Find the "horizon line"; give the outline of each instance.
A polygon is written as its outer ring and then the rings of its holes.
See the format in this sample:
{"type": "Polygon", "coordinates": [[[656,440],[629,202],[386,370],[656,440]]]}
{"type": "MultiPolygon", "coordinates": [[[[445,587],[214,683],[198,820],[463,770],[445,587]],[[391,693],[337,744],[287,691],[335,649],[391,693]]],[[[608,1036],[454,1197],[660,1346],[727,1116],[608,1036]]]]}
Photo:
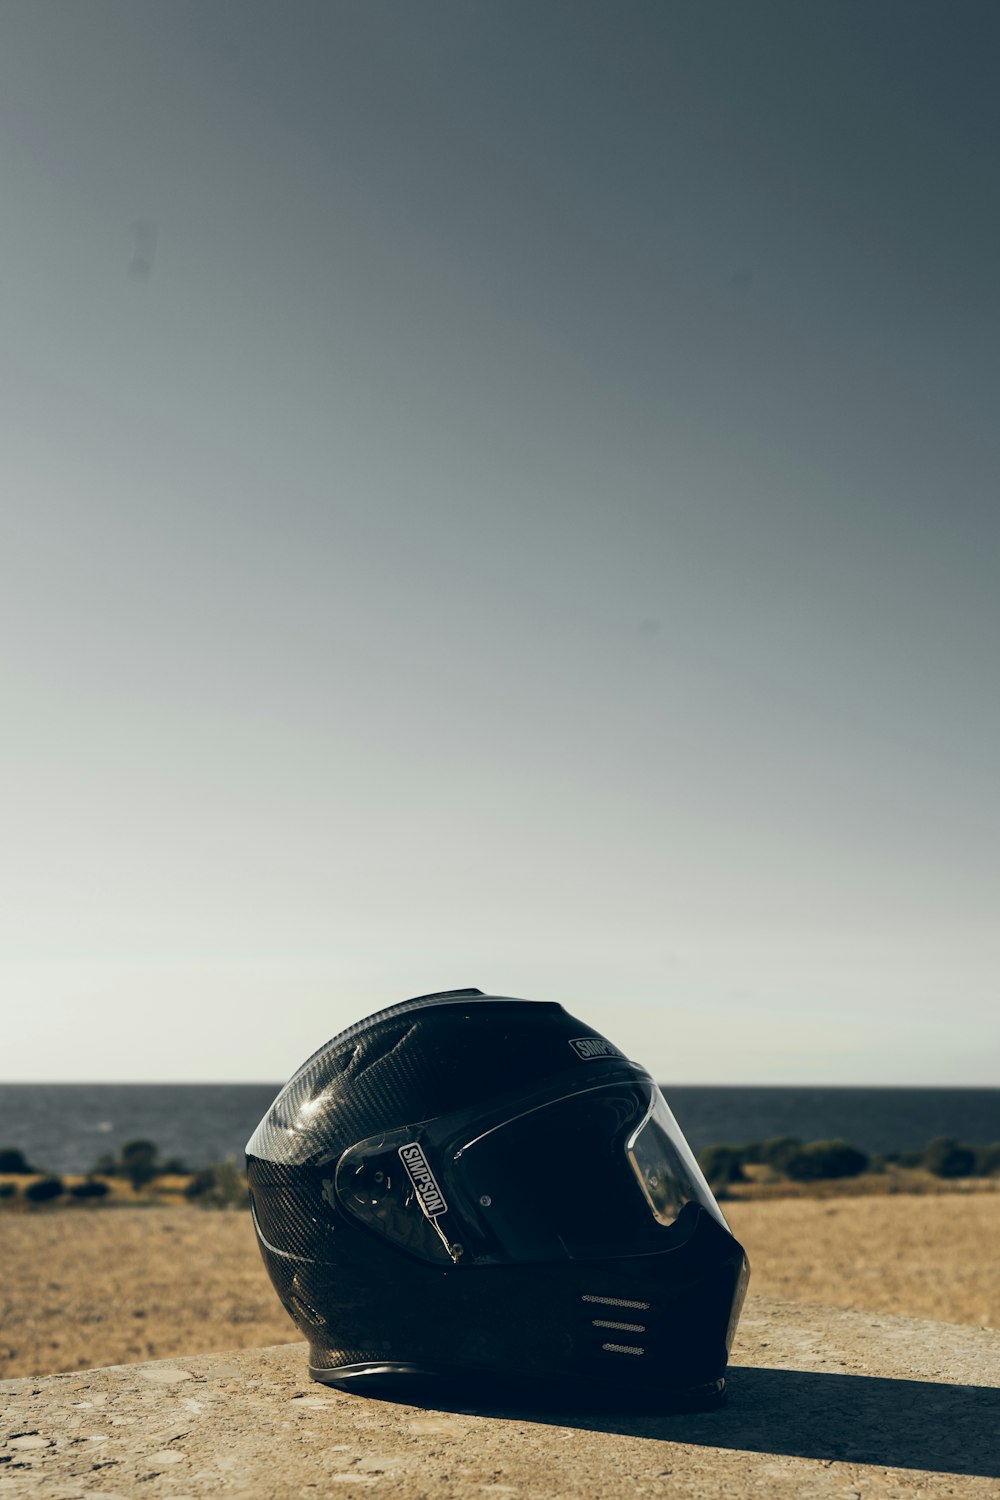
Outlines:
{"type": "MultiPolygon", "coordinates": [[[[810,1079],[799,1082],[745,1081],[737,1082],[657,1080],[658,1086],[666,1088],[731,1088],[846,1089],[972,1089],[1000,1091],[1000,1083],[925,1082],[824,1082],[810,1079]]],[[[85,1079],[63,1080],[41,1079],[0,1080],[0,1089],[7,1087],[147,1087],[152,1086],[175,1087],[264,1087],[282,1089],[286,1084],[264,1079],[226,1080],[216,1079],[194,1080],[160,1079],[85,1079]]]]}

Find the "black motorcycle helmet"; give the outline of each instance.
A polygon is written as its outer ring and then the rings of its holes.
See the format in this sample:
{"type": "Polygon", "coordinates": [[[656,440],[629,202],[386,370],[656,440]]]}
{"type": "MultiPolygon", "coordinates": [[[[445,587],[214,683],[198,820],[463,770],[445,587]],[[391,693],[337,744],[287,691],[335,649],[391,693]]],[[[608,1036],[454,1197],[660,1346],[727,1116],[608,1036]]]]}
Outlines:
{"type": "Polygon", "coordinates": [[[392,1007],[340,1033],[311,1057],[283,1089],[246,1146],[251,1209],[263,1258],[281,1301],[310,1344],[310,1373],[316,1381],[366,1390],[409,1389],[415,1380],[480,1376],[539,1388],[708,1405],[721,1398],[728,1355],[748,1277],[748,1264],[652,1077],[558,1004],[499,997],[468,989],[423,996],[392,1007]]]}

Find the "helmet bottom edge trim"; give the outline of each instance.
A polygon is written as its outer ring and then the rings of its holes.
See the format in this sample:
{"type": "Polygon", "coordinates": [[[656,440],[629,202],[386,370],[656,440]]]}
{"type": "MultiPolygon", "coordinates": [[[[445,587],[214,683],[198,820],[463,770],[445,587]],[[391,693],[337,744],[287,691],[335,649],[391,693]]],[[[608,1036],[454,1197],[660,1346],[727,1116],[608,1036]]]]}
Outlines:
{"type": "MultiPolygon", "coordinates": [[[[727,1377],[681,1387],[621,1385],[572,1374],[559,1375],[515,1374],[485,1367],[458,1366],[430,1361],[402,1361],[376,1360],[329,1367],[308,1363],[309,1375],[314,1381],[336,1388],[400,1400],[427,1395],[440,1399],[455,1393],[464,1409],[476,1404],[475,1395],[502,1397],[507,1404],[566,1403],[571,1399],[588,1406],[626,1407],[677,1410],[711,1410],[724,1405],[727,1396],[727,1377]]],[[[488,1399],[477,1404],[489,1405],[488,1399]]]]}

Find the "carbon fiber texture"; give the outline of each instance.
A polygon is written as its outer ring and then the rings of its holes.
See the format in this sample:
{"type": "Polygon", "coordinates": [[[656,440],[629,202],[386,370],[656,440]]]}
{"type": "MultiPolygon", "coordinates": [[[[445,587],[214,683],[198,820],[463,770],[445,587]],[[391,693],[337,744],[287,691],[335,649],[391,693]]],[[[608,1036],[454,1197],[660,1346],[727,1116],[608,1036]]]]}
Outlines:
{"type": "Polygon", "coordinates": [[[591,1038],[608,1046],[609,1054],[621,1060],[616,1048],[556,1004],[462,992],[441,997],[424,997],[388,1009],[343,1032],[319,1049],[286,1085],[247,1144],[247,1156],[291,1165],[343,1150],[375,1133],[446,1115],[567,1071],[594,1070],[605,1058],[582,1059],[569,1045],[572,1039],[591,1038]]]}
{"type": "Polygon", "coordinates": [[[678,1390],[717,1379],[726,1368],[734,1307],[742,1298],[746,1276],[742,1251],[705,1213],[701,1233],[684,1258],[648,1257],[649,1264],[617,1263],[598,1266],[489,1268],[486,1272],[449,1272],[408,1262],[380,1245],[340,1266],[276,1258],[269,1267],[282,1302],[309,1341],[311,1366],[325,1368],[395,1359],[519,1373],[548,1378],[567,1377],[678,1390]]]}
{"type": "Polygon", "coordinates": [[[394,1006],[341,1033],[316,1052],[283,1089],[248,1144],[248,1180],[261,1253],[281,1301],[311,1345],[310,1365],[319,1370],[395,1361],[438,1362],[453,1368],[604,1382],[619,1388],[683,1390],[721,1377],[749,1273],[741,1246],[709,1212],[699,1208],[696,1229],[676,1250],[599,1263],[497,1265],[455,1268],[423,1262],[362,1226],[340,1204],[334,1187],[335,1165],[345,1150],[377,1134],[484,1105],[569,1075],[599,1078],[633,1070],[617,1049],[558,1005],[454,991],[394,1006]]]}

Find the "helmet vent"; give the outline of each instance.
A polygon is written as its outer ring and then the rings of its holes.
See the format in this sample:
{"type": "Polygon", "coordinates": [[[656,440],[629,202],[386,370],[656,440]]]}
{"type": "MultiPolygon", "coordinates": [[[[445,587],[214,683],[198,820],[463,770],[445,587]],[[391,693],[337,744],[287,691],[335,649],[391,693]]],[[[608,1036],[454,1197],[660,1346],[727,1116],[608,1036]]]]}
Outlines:
{"type": "Polygon", "coordinates": [[[592,1294],[583,1294],[581,1300],[588,1303],[594,1303],[610,1307],[619,1307],[645,1311],[649,1309],[650,1303],[646,1301],[633,1300],[615,1297],[609,1297],[592,1294]]]}
{"type": "Polygon", "coordinates": [[[622,1322],[600,1319],[595,1319],[591,1321],[594,1327],[634,1333],[644,1333],[646,1329],[645,1325],[634,1323],[622,1322]]]}
{"type": "Polygon", "coordinates": [[[607,1352],[637,1356],[643,1355],[645,1351],[642,1347],[617,1344],[608,1342],[601,1345],[601,1349],[607,1352]]]}

